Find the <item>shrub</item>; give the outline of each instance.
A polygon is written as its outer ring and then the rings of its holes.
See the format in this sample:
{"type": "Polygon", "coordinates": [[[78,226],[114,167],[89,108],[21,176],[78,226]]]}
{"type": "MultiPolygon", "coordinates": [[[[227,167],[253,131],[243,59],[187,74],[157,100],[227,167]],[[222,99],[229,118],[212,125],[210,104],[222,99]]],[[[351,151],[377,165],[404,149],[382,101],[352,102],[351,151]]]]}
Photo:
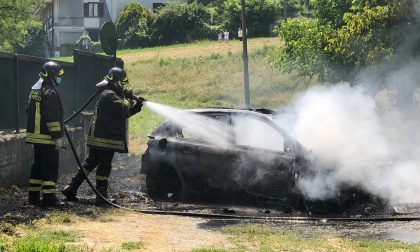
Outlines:
{"type": "Polygon", "coordinates": [[[331,74],[331,69],[328,63],[328,56],[324,49],[328,45],[328,40],[333,31],[329,25],[321,25],[317,19],[298,18],[300,19],[293,19],[281,24],[281,26],[277,28],[281,38],[285,41],[285,45],[281,48],[279,50],[275,60],[278,65],[285,71],[288,72],[297,71],[299,74],[309,76],[319,75],[321,80],[323,79],[331,74]]]}
{"type": "MultiPolygon", "coordinates": [[[[270,36],[272,32],[272,26],[278,19],[280,15],[281,7],[281,0],[248,0],[246,3],[246,14],[248,31],[248,35],[253,37],[270,36]]],[[[223,8],[223,12],[225,27],[236,34],[238,27],[242,25],[241,10],[241,5],[240,0],[228,0],[224,2],[223,8]]]]}
{"type": "Polygon", "coordinates": [[[27,32],[19,43],[15,45],[15,52],[19,54],[31,55],[33,56],[44,57],[46,38],[46,33],[43,28],[41,23],[31,23],[27,28],[27,32]]]}
{"type": "Polygon", "coordinates": [[[211,16],[209,9],[200,3],[194,2],[190,4],[184,4],[176,3],[167,5],[160,10],[153,24],[153,41],[158,44],[166,44],[190,42],[196,40],[211,38],[212,37],[211,16]]]}
{"type": "Polygon", "coordinates": [[[137,3],[132,3],[125,6],[121,12],[118,18],[116,23],[117,33],[117,37],[124,40],[124,47],[132,48],[141,47],[145,47],[150,45],[151,32],[150,28],[153,21],[153,16],[150,10],[143,7],[137,3]]]}
{"type": "Polygon", "coordinates": [[[82,50],[83,50],[95,53],[99,53],[103,52],[103,50],[100,42],[96,42],[92,41],[90,37],[87,35],[83,35],[76,41],[77,45],[77,49],[82,50]],[[84,44],[86,44],[88,45],[87,49],[84,44]],[[82,41],[86,41],[85,43],[82,41]]]}

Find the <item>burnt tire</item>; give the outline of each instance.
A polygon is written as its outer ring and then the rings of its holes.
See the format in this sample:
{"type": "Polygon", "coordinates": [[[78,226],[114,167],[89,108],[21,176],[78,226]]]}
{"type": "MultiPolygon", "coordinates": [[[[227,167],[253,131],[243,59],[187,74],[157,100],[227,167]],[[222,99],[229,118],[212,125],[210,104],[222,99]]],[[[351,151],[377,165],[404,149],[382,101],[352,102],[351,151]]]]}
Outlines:
{"type": "Polygon", "coordinates": [[[181,201],[185,200],[185,194],[184,185],[183,181],[175,169],[169,166],[163,165],[155,169],[151,168],[146,176],[146,186],[149,197],[157,201],[181,201]]]}

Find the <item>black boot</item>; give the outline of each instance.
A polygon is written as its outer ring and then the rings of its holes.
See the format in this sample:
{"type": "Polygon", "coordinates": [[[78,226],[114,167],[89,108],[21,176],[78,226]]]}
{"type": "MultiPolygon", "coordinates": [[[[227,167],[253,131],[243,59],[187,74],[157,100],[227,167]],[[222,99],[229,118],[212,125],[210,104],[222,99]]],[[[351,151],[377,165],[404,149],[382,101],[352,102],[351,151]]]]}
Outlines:
{"type": "Polygon", "coordinates": [[[40,205],[41,201],[40,203],[40,191],[30,191],[29,194],[28,199],[28,203],[31,205],[40,205]]]}
{"type": "Polygon", "coordinates": [[[74,202],[78,201],[77,194],[78,189],[85,179],[85,176],[81,170],[80,169],[74,178],[73,176],[71,183],[62,190],[62,192],[66,197],[65,201],[70,201],[74,202]]]}
{"type": "Polygon", "coordinates": [[[47,194],[43,194],[42,203],[43,206],[48,207],[60,208],[65,206],[65,204],[59,200],[58,199],[54,193],[49,193],[47,194]]]}
{"type": "MultiPolygon", "coordinates": [[[[109,200],[107,191],[108,185],[108,181],[106,180],[96,180],[96,188],[101,195],[105,198],[109,200]]],[[[110,206],[108,202],[107,202],[101,197],[97,195],[96,194],[96,198],[95,205],[103,207],[110,206]]]]}

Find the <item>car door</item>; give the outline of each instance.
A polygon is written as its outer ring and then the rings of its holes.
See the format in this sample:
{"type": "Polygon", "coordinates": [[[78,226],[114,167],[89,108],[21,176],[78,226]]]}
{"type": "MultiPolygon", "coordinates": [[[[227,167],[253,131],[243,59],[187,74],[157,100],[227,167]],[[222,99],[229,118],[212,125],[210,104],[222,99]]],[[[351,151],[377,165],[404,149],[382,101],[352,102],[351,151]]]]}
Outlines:
{"type": "MultiPolygon", "coordinates": [[[[213,143],[199,132],[197,132],[195,124],[190,127],[181,127],[180,132],[174,144],[178,166],[182,173],[187,186],[187,190],[191,193],[199,193],[207,191],[210,188],[217,188],[222,189],[225,183],[223,179],[226,169],[226,146],[220,146],[220,143],[213,143]]],[[[210,124],[212,124],[213,120],[218,122],[217,125],[218,130],[216,131],[219,136],[214,136],[221,139],[227,137],[228,125],[228,115],[219,114],[207,114],[203,115],[211,118],[210,124]]]]}
{"type": "Polygon", "coordinates": [[[228,167],[226,172],[226,176],[230,177],[235,184],[243,190],[251,194],[275,198],[283,198],[287,196],[294,185],[293,175],[294,158],[294,154],[285,150],[285,138],[276,128],[271,125],[269,120],[262,120],[255,116],[247,114],[245,115],[236,115],[232,117],[232,124],[235,137],[235,146],[231,148],[227,154],[228,162],[228,167]]]}

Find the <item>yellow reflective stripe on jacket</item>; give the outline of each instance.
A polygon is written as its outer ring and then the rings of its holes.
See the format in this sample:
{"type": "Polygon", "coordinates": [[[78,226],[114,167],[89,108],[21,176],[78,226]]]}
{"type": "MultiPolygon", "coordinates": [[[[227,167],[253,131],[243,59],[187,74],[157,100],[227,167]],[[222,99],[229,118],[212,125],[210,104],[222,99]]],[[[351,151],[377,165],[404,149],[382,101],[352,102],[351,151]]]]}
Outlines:
{"type": "Polygon", "coordinates": [[[108,177],[102,176],[96,176],[96,180],[100,180],[103,181],[108,180],[108,177]]]}
{"type": "Polygon", "coordinates": [[[56,126],[57,127],[61,127],[60,122],[50,122],[46,123],[48,127],[52,127],[56,126]]]}
{"type": "Polygon", "coordinates": [[[42,184],[42,180],[32,179],[31,178],[29,182],[32,184],[42,184]]]}
{"type": "Polygon", "coordinates": [[[125,150],[125,146],[123,141],[106,139],[102,138],[95,137],[91,136],[88,136],[88,144],[99,147],[110,148],[112,149],[125,150]]]}
{"type": "Polygon", "coordinates": [[[36,134],[40,134],[41,122],[40,104],[40,102],[37,102],[35,103],[36,105],[35,119],[34,132],[36,134]]]}
{"type": "Polygon", "coordinates": [[[128,99],[124,99],[123,101],[123,105],[127,107],[130,107],[130,101],[128,99]]]}
{"type": "Polygon", "coordinates": [[[56,186],[56,183],[52,181],[43,181],[42,184],[42,186],[56,186]]]}
{"type": "Polygon", "coordinates": [[[45,124],[47,125],[49,131],[51,132],[52,130],[52,132],[61,131],[61,127],[60,122],[50,122],[45,124]]]}
{"type": "Polygon", "coordinates": [[[37,192],[41,191],[42,188],[40,187],[29,187],[29,191],[32,192],[37,192]]]}
{"type": "Polygon", "coordinates": [[[61,131],[61,127],[50,127],[52,128],[48,128],[49,132],[60,132],[61,131]]]}
{"type": "Polygon", "coordinates": [[[57,190],[55,189],[43,189],[42,192],[44,194],[53,194],[57,192],[57,190]]]}
{"type": "Polygon", "coordinates": [[[46,144],[50,144],[54,145],[54,141],[51,137],[50,135],[37,134],[28,132],[26,132],[26,141],[30,143],[46,144]]]}
{"type": "Polygon", "coordinates": [[[48,144],[53,145],[55,144],[53,140],[50,135],[48,135],[32,133],[27,132],[26,135],[26,141],[30,143],[43,144],[48,144]]]}

